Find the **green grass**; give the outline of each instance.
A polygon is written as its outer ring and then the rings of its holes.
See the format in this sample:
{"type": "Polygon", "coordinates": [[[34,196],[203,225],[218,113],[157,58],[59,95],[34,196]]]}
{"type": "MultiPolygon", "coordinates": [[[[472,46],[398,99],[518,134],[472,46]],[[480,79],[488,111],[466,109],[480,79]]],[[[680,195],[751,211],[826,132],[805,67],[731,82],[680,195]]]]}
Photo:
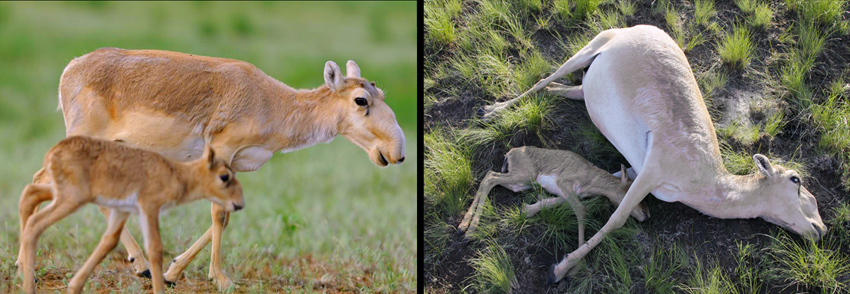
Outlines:
{"type": "Polygon", "coordinates": [[[618,0],[616,6],[617,8],[620,13],[625,16],[633,16],[636,10],[635,3],[630,0],[618,0]]]}
{"type": "Polygon", "coordinates": [[[678,288],[686,293],[695,294],[714,294],[737,293],[734,285],[726,274],[724,274],[722,268],[716,264],[714,264],[704,267],[695,255],[694,260],[694,265],[689,268],[691,268],[690,277],[686,284],[680,285],[678,288]]]}
{"type": "Polygon", "coordinates": [[[451,131],[436,130],[424,135],[424,142],[427,147],[425,154],[424,177],[427,184],[424,188],[426,202],[431,204],[450,215],[458,215],[467,204],[467,200],[471,197],[466,193],[473,180],[470,153],[467,148],[457,144],[451,131]]]}
{"type": "MultiPolygon", "coordinates": [[[[162,49],[249,61],[274,78],[296,88],[315,88],[324,83],[320,70],[328,59],[343,65],[350,58],[360,65],[363,75],[381,86],[407,137],[407,162],[400,166],[377,168],[360,149],[343,139],[288,154],[276,155],[260,171],[238,174],[245,190],[247,208],[233,214],[223,237],[223,268],[239,287],[236,292],[340,291],[415,292],[417,283],[416,212],[417,146],[416,142],[417,104],[416,3],[152,3],[120,2],[95,4],[67,3],[4,2],[0,8],[5,19],[0,20],[0,65],[0,159],[6,168],[0,169],[0,278],[0,292],[13,293],[18,291],[13,265],[18,249],[18,196],[42,163],[45,152],[65,135],[62,114],[56,111],[58,79],[65,65],[73,58],[102,47],[162,49]]],[[[89,255],[106,227],[104,219],[92,204],[46,230],[39,243],[39,268],[53,277],[38,277],[61,288],[89,255]]],[[[208,202],[201,201],[171,209],[161,217],[166,260],[178,255],[206,231],[211,223],[208,202]]],[[[126,251],[120,246],[94,271],[86,290],[144,292],[150,281],[134,277],[124,261],[126,251]]],[[[187,269],[175,292],[209,292],[218,290],[207,280],[208,248],[187,269]]],[[[135,217],[126,226],[142,241],[135,217]]]]}
{"type": "Polygon", "coordinates": [[[694,3],[694,24],[698,25],[707,26],[709,22],[710,18],[716,15],[716,10],[714,6],[714,0],[696,0],[694,3]]]}
{"type": "Polygon", "coordinates": [[[431,0],[426,2],[424,9],[425,11],[425,25],[427,33],[429,39],[436,44],[444,46],[452,44],[457,36],[455,28],[452,21],[460,12],[462,3],[458,0],[431,0]]]}
{"type": "Polygon", "coordinates": [[[748,28],[738,25],[734,25],[731,33],[727,33],[716,46],[719,55],[724,64],[736,69],[740,69],[743,68],[749,64],[755,51],[755,48],[751,40],[751,34],[748,28]]]}
{"type": "Polygon", "coordinates": [[[850,274],[850,258],[837,251],[833,242],[822,242],[816,243],[806,240],[796,241],[781,231],[776,237],[771,236],[772,241],[766,254],[774,259],[767,270],[767,276],[775,282],[780,284],[811,289],[818,289],[823,293],[840,293],[848,290],[848,285],[839,281],[840,277],[850,274]]]}
{"type": "Polygon", "coordinates": [[[756,246],[738,241],[737,246],[736,260],[737,264],[734,271],[738,279],[736,284],[741,293],[760,293],[763,284],[761,272],[759,265],[759,258],[760,256],[756,246]]]}
{"type": "Polygon", "coordinates": [[[848,1],[846,0],[785,0],[786,4],[789,9],[798,13],[803,21],[808,22],[812,22],[824,26],[833,24],[836,20],[840,19],[842,14],[848,1]]]}
{"type": "Polygon", "coordinates": [[[654,248],[648,263],[643,265],[640,269],[644,279],[645,289],[654,293],[673,293],[676,286],[676,281],[673,274],[684,268],[688,265],[688,258],[684,251],[674,244],[672,248],[664,248],[658,247],[654,248]]]}
{"type": "Polygon", "coordinates": [[[490,244],[487,248],[479,252],[476,257],[470,260],[471,265],[476,270],[472,277],[474,281],[472,285],[481,293],[511,293],[513,289],[517,287],[517,283],[516,276],[513,265],[509,257],[502,246],[498,244],[490,244]]]}

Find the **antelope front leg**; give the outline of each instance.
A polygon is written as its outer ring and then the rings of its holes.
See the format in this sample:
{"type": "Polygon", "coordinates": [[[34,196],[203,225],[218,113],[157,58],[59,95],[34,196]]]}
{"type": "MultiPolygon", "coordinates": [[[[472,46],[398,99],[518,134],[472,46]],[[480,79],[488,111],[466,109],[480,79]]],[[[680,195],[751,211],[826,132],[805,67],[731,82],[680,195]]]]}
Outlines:
{"type": "Polygon", "coordinates": [[[581,260],[592,249],[598,245],[606,235],[622,226],[630,216],[630,212],[638,206],[638,205],[655,186],[650,174],[646,172],[639,175],[626,194],[623,200],[604,226],[585,243],[568,255],[559,263],[553,267],[547,278],[548,284],[553,284],[561,279],[575,266],[577,261],[581,260]]]}
{"type": "Polygon", "coordinates": [[[212,215],[214,220],[213,225],[212,240],[211,257],[208,277],[214,280],[220,289],[226,289],[233,286],[231,279],[227,276],[221,268],[220,259],[221,261],[221,236],[229,221],[229,212],[225,211],[224,208],[217,204],[213,204],[212,209],[212,215]]]}
{"type": "Polygon", "coordinates": [[[162,271],[162,247],[159,224],[159,207],[146,207],[140,215],[140,223],[146,224],[142,226],[144,232],[146,248],[148,256],[150,259],[150,265],[152,285],[154,293],[165,293],[164,277],[162,271]]]}
{"type": "MultiPolygon", "coordinates": [[[[151,278],[151,276],[147,261],[146,261],[142,250],[132,235],[127,228],[122,226],[120,237],[121,242],[127,250],[128,254],[128,260],[132,265],[135,271],[135,276],[151,278]]],[[[101,212],[108,221],[109,219],[111,210],[102,207],[98,207],[101,212]]]]}
{"type": "Polygon", "coordinates": [[[229,214],[220,206],[213,203],[211,209],[213,224],[205,233],[202,237],[197,240],[188,250],[174,259],[165,276],[166,281],[173,284],[177,280],[182,272],[201,250],[212,240],[214,245],[211,251],[211,261],[209,272],[209,277],[215,280],[216,284],[222,289],[226,289],[233,285],[232,282],[220,268],[220,243],[221,234],[229,220],[229,214]]]}
{"type": "Polygon", "coordinates": [[[558,205],[566,201],[566,199],[562,197],[553,197],[543,198],[543,194],[538,197],[540,200],[533,204],[523,204],[523,212],[526,216],[531,217],[535,215],[544,209],[547,209],[558,205]]]}
{"type": "Polygon", "coordinates": [[[105,256],[117,246],[122,229],[128,216],[125,212],[111,211],[107,218],[108,226],[95,250],[82,267],[76,273],[68,284],[68,292],[73,293],[81,293],[84,287],[86,281],[97,265],[99,265],[105,256]]]}

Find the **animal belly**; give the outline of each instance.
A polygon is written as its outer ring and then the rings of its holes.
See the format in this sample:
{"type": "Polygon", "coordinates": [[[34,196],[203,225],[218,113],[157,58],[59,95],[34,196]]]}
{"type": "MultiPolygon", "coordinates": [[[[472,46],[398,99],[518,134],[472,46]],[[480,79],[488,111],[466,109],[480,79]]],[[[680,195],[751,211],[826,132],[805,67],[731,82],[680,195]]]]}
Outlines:
{"type": "Polygon", "coordinates": [[[636,118],[625,106],[626,102],[617,92],[610,89],[605,89],[607,85],[599,85],[586,77],[584,87],[587,110],[594,124],[626,159],[638,174],[642,169],[647,149],[648,129],[644,123],[636,118]]]}
{"type": "Polygon", "coordinates": [[[139,213],[138,200],[138,193],[135,192],[122,199],[110,198],[111,197],[100,196],[96,197],[94,203],[102,207],[107,207],[116,210],[129,213],[139,213]]]}
{"type": "Polygon", "coordinates": [[[140,112],[127,112],[122,113],[121,117],[113,122],[108,128],[105,135],[106,139],[122,141],[134,146],[159,153],[168,158],[180,161],[190,161],[199,157],[203,152],[205,144],[203,136],[203,124],[195,124],[183,119],[166,116],[160,113],[139,111],[140,112]]]}
{"type": "Polygon", "coordinates": [[[546,191],[555,195],[562,197],[564,196],[564,191],[562,191],[556,182],[557,177],[554,175],[550,175],[542,174],[537,177],[536,182],[542,186],[546,191]]]}

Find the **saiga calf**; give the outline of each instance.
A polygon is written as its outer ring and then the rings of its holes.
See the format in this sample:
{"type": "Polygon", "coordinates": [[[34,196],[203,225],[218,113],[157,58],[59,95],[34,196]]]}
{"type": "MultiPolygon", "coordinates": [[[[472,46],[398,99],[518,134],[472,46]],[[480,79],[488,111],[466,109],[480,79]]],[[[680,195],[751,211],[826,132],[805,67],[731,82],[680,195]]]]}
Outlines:
{"type": "Polygon", "coordinates": [[[244,206],[241,184],[234,176],[232,171],[224,160],[216,159],[213,151],[208,145],[199,159],[189,162],[180,162],[169,160],[156,153],[125,146],[121,144],[87,137],[74,136],[64,139],[48,151],[44,161],[44,172],[50,184],[31,184],[25,187],[20,200],[21,243],[18,259],[19,267],[23,274],[23,290],[27,293],[35,293],[34,271],[37,240],[44,230],[89,202],[110,210],[107,228],[94,252],[71,280],[68,286],[68,293],[80,293],[86,279],[107,254],[117,245],[121,231],[129,213],[139,213],[151,268],[154,293],[165,293],[162,269],[162,246],[159,229],[159,214],[161,209],[205,198],[223,207],[228,211],[236,211],[244,206]],[[50,199],[54,199],[46,208],[33,214],[40,203],[50,199]]]}
{"type": "MultiPolygon", "coordinates": [[[[500,185],[516,192],[529,189],[534,182],[539,184],[547,191],[558,196],[545,199],[531,205],[525,205],[523,210],[529,217],[543,209],[551,207],[567,201],[571,206],[578,220],[579,247],[584,243],[584,230],[585,210],[579,199],[597,195],[605,196],[617,207],[621,202],[631,184],[626,172],[625,167],[621,165],[621,177],[619,178],[595,166],[577,154],[564,150],[544,149],[531,146],[512,148],[505,156],[505,161],[501,173],[489,171],[481,183],[471,206],[459,226],[459,231],[464,232],[467,239],[475,231],[488,194],[493,187],[500,185]]],[[[646,204],[642,203],[631,212],[631,216],[642,222],[650,216],[646,204]]]]}

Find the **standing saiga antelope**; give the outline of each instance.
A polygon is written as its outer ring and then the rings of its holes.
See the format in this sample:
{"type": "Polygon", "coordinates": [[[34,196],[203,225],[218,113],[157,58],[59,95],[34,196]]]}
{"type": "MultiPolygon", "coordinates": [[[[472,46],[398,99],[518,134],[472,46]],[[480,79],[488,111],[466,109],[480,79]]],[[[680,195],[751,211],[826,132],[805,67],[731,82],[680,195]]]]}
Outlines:
{"type": "Polygon", "coordinates": [[[693,74],[684,53],[666,33],[654,26],[640,25],[635,27],[603,31],[550,76],[538,82],[527,92],[514,99],[489,106],[482,111],[486,120],[530,94],[545,88],[552,93],[576,100],[584,100],[591,120],[632,166],[637,175],[623,200],[605,225],[586,243],[565,257],[550,273],[549,282],[556,282],[609,233],[623,225],[629,214],[648,193],[665,202],[681,202],[705,214],[719,218],[760,218],[788,229],[809,239],[819,240],[828,231],[819,214],[815,197],[805,188],[798,172],[771,163],[765,156],[758,154],[753,156],[758,173],[741,176],[731,174],[724,168],[714,128],[693,74]],[[551,82],[583,67],[588,67],[582,85],[569,87],[551,82]]]}
{"type": "MultiPolygon", "coordinates": [[[[476,228],[489,192],[493,187],[500,185],[513,191],[518,192],[531,188],[531,184],[535,182],[539,184],[547,191],[558,196],[543,199],[532,205],[525,204],[522,211],[528,216],[532,216],[544,209],[568,202],[572,208],[578,221],[578,242],[580,247],[584,242],[585,209],[579,200],[598,195],[606,196],[616,207],[620,204],[631,183],[627,175],[625,167],[621,165],[621,177],[618,178],[595,166],[577,154],[564,150],[544,149],[531,146],[525,146],[511,149],[506,154],[501,173],[489,171],[482,181],[470,207],[459,226],[459,232],[466,232],[464,237],[469,238],[476,228]]],[[[634,218],[641,222],[649,217],[649,210],[643,202],[630,213],[634,218]]]]}
{"type": "MultiPolygon", "coordinates": [[[[257,170],[277,152],[288,152],[330,141],[339,134],[366,151],[372,162],[379,166],[402,163],[405,158],[405,138],[393,112],[385,102],[383,91],[367,80],[360,77],[360,69],[354,61],[347,62],[347,75],[343,75],[336,63],[329,61],[324,66],[324,85],[310,90],[298,90],[281,83],[247,62],[158,50],[125,50],[114,48],[102,48],[72,60],[62,74],[59,87],[59,106],[63,113],[67,136],[84,135],[121,142],[156,152],[174,160],[186,161],[198,158],[207,143],[215,149],[217,157],[223,159],[237,172],[257,170]]],[[[221,289],[233,285],[220,266],[221,236],[230,216],[220,205],[213,203],[211,208],[213,224],[208,231],[185,252],[174,259],[165,276],[166,281],[174,282],[197,253],[213,239],[209,275],[221,289]]],[[[138,275],[147,273],[145,259],[132,236],[125,229],[120,236],[138,275]]],[[[34,182],[39,182],[41,171],[34,176],[34,182]]]]}
{"type": "Polygon", "coordinates": [[[20,202],[21,242],[18,268],[23,272],[23,290],[27,293],[35,293],[36,288],[34,280],[37,240],[45,229],[74,212],[87,203],[94,203],[109,210],[108,225],[97,247],[81,269],[74,276],[68,284],[68,293],[80,293],[87,278],[106,255],[117,245],[120,233],[130,213],[138,213],[151,265],[153,292],[166,293],[162,271],[162,246],[159,228],[159,216],[161,209],[205,198],[221,206],[228,212],[241,209],[244,205],[242,187],[225,161],[215,157],[213,150],[207,147],[201,157],[191,162],[180,162],[169,160],[156,153],[113,142],[74,135],[61,141],[49,150],[44,160],[44,178],[50,184],[31,184],[25,187],[20,202]],[[51,204],[33,215],[39,204],[52,198],[51,204]]]}

